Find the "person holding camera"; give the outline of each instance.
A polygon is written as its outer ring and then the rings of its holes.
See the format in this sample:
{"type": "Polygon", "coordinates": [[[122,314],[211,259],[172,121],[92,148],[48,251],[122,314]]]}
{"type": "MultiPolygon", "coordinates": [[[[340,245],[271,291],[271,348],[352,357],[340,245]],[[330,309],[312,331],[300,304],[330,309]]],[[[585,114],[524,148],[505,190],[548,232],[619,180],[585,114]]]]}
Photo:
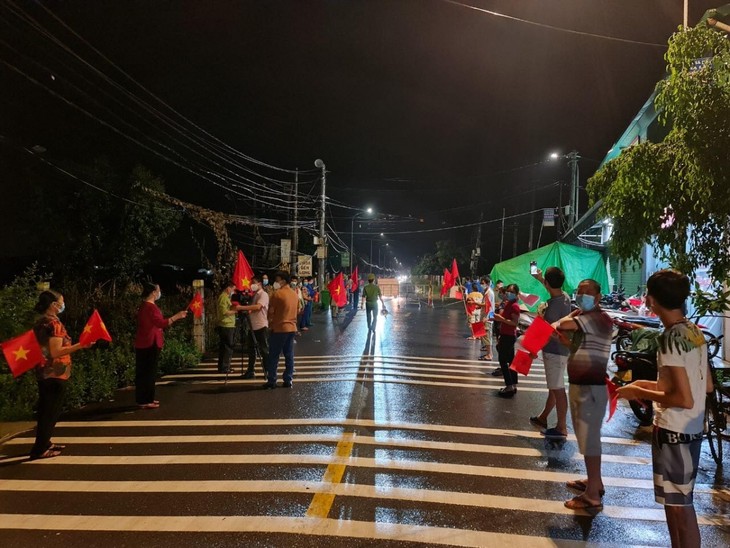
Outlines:
{"type": "Polygon", "coordinates": [[[231,369],[231,361],[233,356],[236,325],[236,314],[243,308],[238,305],[233,305],[231,300],[232,296],[236,290],[236,286],[234,282],[230,281],[219,296],[217,306],[217,313],[218,317],[217,330],[219,337],[218,373],[229,373],[231,369]]]}
{"type": "Polygon", "coordinates": [[[268,324],[269,296],[265,289],[259,276],[252,276],[251,291],[254,292],[251,305],[238,306],[238,310],[248,312],[248,316],[250,325],[248,344],[248,354],[249,358],[247,371],[241,376],[245,379],[251,379],[255,378],[255,367],[258,349],[262,358],[263,368],[265,373],[269,355],[268,324]]]}
{"type": "Polygon", "coordinates": [[[187,310],[183,310],[166,319],[155,302],[159,300],[162,295],[159,285],[146,281],[143,285],[143,301],[139,309],[137,319],[137,331],[135,341],[136,364],[135,373],[135,395],[137,404],[144,409],[153,409],[159,407],[159,401],[154,399],[159,356],[164,343],[163,330],[168,328],[175,322],[187,316],[187,310]]]}

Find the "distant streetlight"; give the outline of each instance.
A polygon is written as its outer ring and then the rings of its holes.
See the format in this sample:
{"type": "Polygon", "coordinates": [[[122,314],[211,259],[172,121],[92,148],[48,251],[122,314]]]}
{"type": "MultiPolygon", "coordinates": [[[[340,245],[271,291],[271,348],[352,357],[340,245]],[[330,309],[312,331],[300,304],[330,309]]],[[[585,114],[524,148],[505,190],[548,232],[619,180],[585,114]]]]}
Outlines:
{"type": "Polygon", "coordinates": [[[355,256],[354,251],[354,223],[356,218],[361,215],[366,214],[373,214],[373,207],[368,207],[365,211],[361,211],[357,213],[352,217],[351,228],[351,234],[350,257],[350,275],[352,276],[354,265],[354,260],[355,256]]]}
{"type": "Polygon", "coordinates": [[[555,160],[556,160],[561,156],[556,152],[552,152],[550,155],[550,159],[555,160]]]}

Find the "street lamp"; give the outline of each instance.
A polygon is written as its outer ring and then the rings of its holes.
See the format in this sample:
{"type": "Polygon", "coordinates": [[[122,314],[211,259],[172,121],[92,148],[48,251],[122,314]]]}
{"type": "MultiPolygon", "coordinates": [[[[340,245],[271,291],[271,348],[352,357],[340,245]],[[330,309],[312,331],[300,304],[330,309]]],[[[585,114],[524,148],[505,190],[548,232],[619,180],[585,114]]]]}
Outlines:
{"type": "Polygon", "coordinates": [[[570,230],[577,223],[578,217],[580,190],[579,177],[579,170],[578,161],[582,158],[576,150],[574,150],[569,153],[564,155],[554,152],[550,154],[550,159],[555,160],[562,158],[567,160],[571,170],[570,213],[568,227],[570,230]]]}
{"type": "Polygon", "coordinates": [[[368,207],[365,211],[361,211],[355,214],[352,218],[351,226],[350,259],[350,275],[352,276],[353,272],[355,255],[354,252],[354,223],[356,218],[361,215],[366,214],[373,214],[373,207],[368,207]]]}
{"type": "Polygon", "coordinates": [[[316,159],[314,163],[315,167],[321,169],[321,200],[319,244],[318,254],[319,258],[318,284],[321,290],[324,286],[325,257],[327,249],[327,245],[325,241],[325,225],[326,219],[325,215],[326,207],[326,166],[322,159],[316,159]]]}

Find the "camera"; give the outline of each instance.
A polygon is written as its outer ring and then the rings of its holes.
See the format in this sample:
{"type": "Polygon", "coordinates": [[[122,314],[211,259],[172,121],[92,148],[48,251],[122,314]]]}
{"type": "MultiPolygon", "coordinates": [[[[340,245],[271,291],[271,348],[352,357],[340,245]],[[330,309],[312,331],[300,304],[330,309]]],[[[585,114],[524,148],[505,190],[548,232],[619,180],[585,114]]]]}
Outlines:
{"type": "Polygon", "coordinates": [[[249,290],[238,291],[238,290],[233,293],[231,297],[231,301],[234,305],[237,304],[243,306],[247,306],[252,304],[253,300],[253,293],[249,290]]]}

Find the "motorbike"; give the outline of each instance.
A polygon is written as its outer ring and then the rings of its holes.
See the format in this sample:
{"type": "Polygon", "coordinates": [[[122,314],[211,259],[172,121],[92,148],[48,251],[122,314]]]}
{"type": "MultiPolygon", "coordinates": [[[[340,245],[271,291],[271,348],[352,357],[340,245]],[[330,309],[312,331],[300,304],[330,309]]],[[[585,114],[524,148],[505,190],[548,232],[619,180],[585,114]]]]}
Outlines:
{"type": "MultiPolygon", "coordinates": [[[[617,369],[612,381],[616,386],[624,386],[636,380],[657,380],[658,372],[656,351],[651,353],[625,350],[618,350],[612,357],[617,369]]],[[[653,403],[649,400],[629,400],[630,407],[642,426],[652,425],[653,415],[653,403]]]]}
{"type": "Polygon", "coordinates": [[[619,317],[615,317],[613,321],[617,329],[614,338],[617,351],[631,350],[633,344],[632,334],[635,330],[646,328],[661,329],[661,323],[658,318],[653,317],[635,316],[623,316],[619,317]]]}

